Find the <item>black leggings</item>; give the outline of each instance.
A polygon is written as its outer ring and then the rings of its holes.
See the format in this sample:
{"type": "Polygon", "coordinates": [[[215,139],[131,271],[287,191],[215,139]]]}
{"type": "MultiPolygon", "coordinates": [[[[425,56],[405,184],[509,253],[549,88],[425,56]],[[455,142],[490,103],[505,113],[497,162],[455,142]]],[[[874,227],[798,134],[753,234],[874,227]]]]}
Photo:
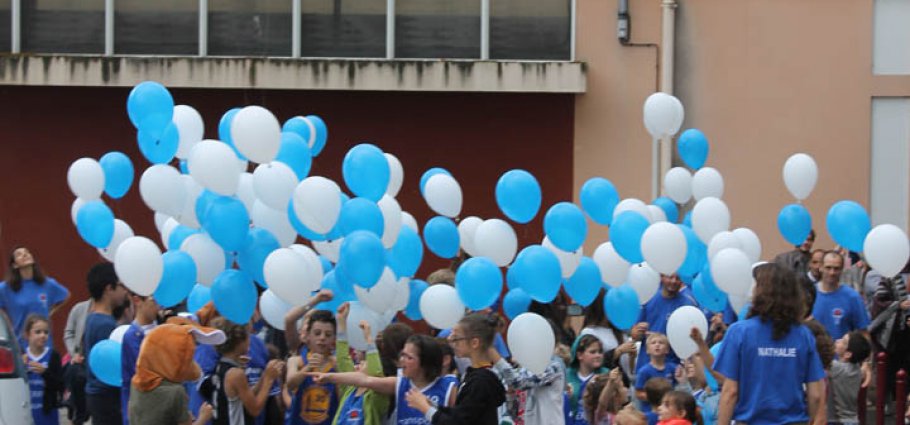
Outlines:
{"type": "Polygon", "coordinates": [[[121,413],[121,404],[119,391],[100,394],[86,394],[87,407],[93,425],[122,425],[123,421],[121,413]]]}

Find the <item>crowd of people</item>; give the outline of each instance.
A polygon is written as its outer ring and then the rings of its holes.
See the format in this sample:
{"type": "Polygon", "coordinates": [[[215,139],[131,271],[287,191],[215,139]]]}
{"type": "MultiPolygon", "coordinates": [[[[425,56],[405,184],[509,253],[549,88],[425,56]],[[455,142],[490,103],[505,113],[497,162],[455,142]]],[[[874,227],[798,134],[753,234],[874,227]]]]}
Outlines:
{"type": "MultiPolygon", "coordinates": [[[[812,250],[814,233],[799,247],[753,269],[755,284],[750,305],[737,314],[729,304],[723,312],[704,311],[710,324],[707,335],[695,328],[689,335],[699,350],[687,359],[677,356],[666,337],[669,315],[681,306],[701,307],[682,276],[663,274],[659,291],[643,305],[639,322],[627,331],[615,328],[603,310],[604,291],[579,313],[563,291],[552,303],[532,303],[529,310],[548,319],[557,342],[546,370],[537,374],[512,361],[503,337],[506,323],[494,308],[468,313],[451,329],[430,329],[424,324],[397,320],[376,333],[365,320],[349,330],[350,305],[344,302],[334,312],[314,307],[333,298],[332,291],[320,290],[307,305],[292,308],[285,316],[284,330],[266,324],[257,310],[249,323],[234,323],[222,317],[211,302],[197,311],[185,311],[185,305],[162,309],[153,298],[131,293],[119,280],[111,263],[96,264],[86,275],[90,299],[74,304],[68,313],[62,347],[54,347],[50,333],[54,311],[69,299],[67,288],[46,276],[27,248],[19,247],[11,252],[5,281],[0,286],[0,305],[20,339],[23,363],[27,366],[35,424],[57,424],[61,406],[74,424],[241,424],[395,424],[660,425],[706,424],[859,423],[859,389],[872,383],[870,362],[876,352],[889,353],[887,387],[874,389],[877,396],[893,400],[896,371],[910,367],[910,307],[904,275],[881,277],[852,252],[812,250]],[[122,340],[121,386],[111,386],[96,375],[87,359],[93,348],[124,323],[130,325],[122,340]],[[355,332],[363,335],[367,350],[355,350],[348,341],[355,332]]],[[[430,284],[453,284],[453,272],[433,273],[430,284]]]]}

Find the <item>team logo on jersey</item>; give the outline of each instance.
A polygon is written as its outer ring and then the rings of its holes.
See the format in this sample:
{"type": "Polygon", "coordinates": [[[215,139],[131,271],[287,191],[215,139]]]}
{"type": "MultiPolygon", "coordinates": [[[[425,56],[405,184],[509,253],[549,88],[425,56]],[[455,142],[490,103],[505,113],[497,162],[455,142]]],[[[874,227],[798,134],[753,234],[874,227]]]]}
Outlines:
{"type": "Polygon", "coordinates": [[[47,294],[43,293],[39,293],[41,294],[38,294],[38,299],[41,304],[45,306],[46,309],[47,305],[47,294]]]}
{"type": "Polygon", "coordinates": [[[300,417],[305,423],[312,424],[322,423],[329,418],[330,411],[331,398],[329,389],[319,386],[314,385],[304,389],[301,398],[301,408],[300,417]]]}
{"type": "Polygon", "coordinates": [[[844,310],[840,308],[834,308],[832,311],[832,316],[836,325],[839,325],[841,321],[844,316],[844,310]]]}

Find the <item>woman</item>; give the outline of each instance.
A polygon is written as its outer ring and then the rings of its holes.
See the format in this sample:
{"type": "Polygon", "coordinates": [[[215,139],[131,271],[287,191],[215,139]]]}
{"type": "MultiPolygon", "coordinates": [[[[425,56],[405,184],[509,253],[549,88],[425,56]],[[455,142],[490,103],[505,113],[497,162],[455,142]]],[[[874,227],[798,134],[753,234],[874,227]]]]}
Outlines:
{"type": "Polygon", "coordinates": [[[583,327],[578,336],[590,334],[596,336],[601,342],[602,348],[604,355],[604,366],[611,369],[618,365],[621,354],[635,354],[635,342],[626,339],[621,330],[617,329],[610,321],[606,315],[603,306],[603,302],[605,291],[602,289],[593,303],[587,307],[584,316],[583,327]]]}
{"type": "Polygon", "coordinates": [[[822,413],[819,409],[824,392],[823,381],[825,374],[816,346],[816,342],[810,330],[801,324],[805,309],[802,291],[793,272],[771,262],[755,268],[756,282],[751,309],[746,320],[734,323],[728,330],[714,364],[714,369],[726,378],[722,387],[717,423],[726,424],[733,421],[749,423],[805,423],[822,413]],[[806,384],[806,394],[802,389],[806,384]]]}
{"type": "MultiPolygon", "coordinates": [[[[11,253],[4,282],[0,283],[0,309],[6,313],[13,324],[16,335],[22,335],[22,328],[27,317],[32,313],[48,319],[56,308],[67,300],[70,294],[68,290],[52,278],[46,276],[30,251],[24,247],[15,247],[11,253]]],[[[20,339],[20,346],[24,346],[24,340],[20,339]]]]}

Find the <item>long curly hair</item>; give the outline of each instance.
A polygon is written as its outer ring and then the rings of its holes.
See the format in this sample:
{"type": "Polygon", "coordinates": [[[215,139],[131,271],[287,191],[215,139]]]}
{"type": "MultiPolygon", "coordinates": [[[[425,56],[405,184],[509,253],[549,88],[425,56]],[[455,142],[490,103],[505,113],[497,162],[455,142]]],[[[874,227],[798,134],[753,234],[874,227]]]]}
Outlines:
{"type": "Polygon", "coordinates": [[[787,335],[792,327],[801,323],[804,313],[805,307],[803,290],[798,284],[794,273],[775,263],[769,263],[756,267],[754,273],[756,284],[752,302],[752,306],[748,314],[748,318],[759,316],[763,322],[770,321],[772,325],[772,338],[778,340],[787,335]]]}

